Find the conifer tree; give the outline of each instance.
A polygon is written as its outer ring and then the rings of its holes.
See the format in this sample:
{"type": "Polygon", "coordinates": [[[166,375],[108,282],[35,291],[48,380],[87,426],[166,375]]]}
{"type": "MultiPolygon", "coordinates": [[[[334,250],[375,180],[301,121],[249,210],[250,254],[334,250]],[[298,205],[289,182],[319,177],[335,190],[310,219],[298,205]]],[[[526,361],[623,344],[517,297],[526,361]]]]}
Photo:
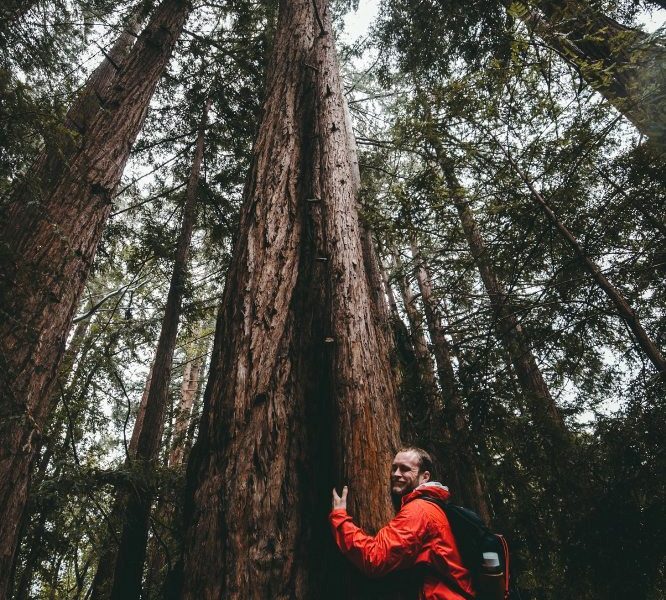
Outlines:
{"type": "MultiPolygon", "coordinates": [[[[392,515],[386,488],[387,467],[398,444],[398,423],[392,374],[364,264],[356,199],[356,184],[328,3],[282,0],[267,83],[267,96],[246,189],[240,227],[219,316],[199,436],[189,463],[189,525],[185,548],[183,598],[281,598],[307,598],[323,588],[340,589],[342,561],[332,550],[325,521],[333,483],[350,485],[350,510],[368,530],[378,530],[392,515]]],[[[354,590],[340,593],[354,598],[354,590]]]]}
{"type": "Polygon", "coordinates": [[[17,542],[18,528],[27,498],[30,468],[42,429],[48,417],[50,390],[64,350],[64,342],[106,221],[111,211],[113,195],[135,139],[142,125],[153,92],[164,70],[190,11],[189,3],[179,0],[165,0],[155,12],[132,48],[105,99],[105,110],[99,111],[78,144],[68,149],[58,162],[53,162],[44,155],[37,162],[37,168],[19,185],[1,213],[0,231],[3,247],[0,299],[3,317],[0,327],[0,366],[2,370],[0,477],[0,534],[5,541],[0,552],[0,594],[6,591],[17,542]]]}

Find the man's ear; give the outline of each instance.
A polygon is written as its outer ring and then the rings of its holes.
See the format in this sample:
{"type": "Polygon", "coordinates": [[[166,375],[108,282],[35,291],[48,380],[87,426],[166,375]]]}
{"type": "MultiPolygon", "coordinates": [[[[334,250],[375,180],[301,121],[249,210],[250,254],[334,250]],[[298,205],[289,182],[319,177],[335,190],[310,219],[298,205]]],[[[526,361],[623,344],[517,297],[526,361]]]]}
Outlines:
{"type": "Polygon", "coordinates": [[[430,481],[431,477],[431,475],[429,471],[424,471],[422,475],[424,481],[430,481]]]}

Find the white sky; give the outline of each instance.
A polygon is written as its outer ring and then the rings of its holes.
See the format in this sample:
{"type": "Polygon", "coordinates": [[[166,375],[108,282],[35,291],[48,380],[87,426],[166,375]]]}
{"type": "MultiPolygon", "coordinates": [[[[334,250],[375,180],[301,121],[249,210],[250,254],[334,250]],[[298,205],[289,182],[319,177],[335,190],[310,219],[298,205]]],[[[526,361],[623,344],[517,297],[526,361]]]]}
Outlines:
{"type": "Polygon", "coordinates": [[[368,28],[377,16],[380,0],[360,0],[357,12],[349,12],[344,19],[345,33],[342,37],[341,41],[350,44],[356,41],[361,37],[367,35],[368,28]]]}

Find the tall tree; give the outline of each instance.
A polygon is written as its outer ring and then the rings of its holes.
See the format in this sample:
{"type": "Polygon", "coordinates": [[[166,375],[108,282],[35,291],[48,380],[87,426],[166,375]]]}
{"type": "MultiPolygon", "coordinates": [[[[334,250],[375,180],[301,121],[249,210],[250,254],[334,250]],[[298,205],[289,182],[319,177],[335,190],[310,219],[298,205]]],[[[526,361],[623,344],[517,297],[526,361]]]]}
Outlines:
{"type": "MultiPolygon", "coordinates": [[[[186,198],[168,294],[155,356],[146,387],[147,391],[132,437],[133,446],[129,460],[135,464],[145,481],[130,490],[123,504],[121,520],[123,526],[115,559],[110,595],[112,599],[138,598],[141,593],[141,583],[146,551],[151,507],[154,495],[150,482],[161,441],[167,403],[173,358],[181,312],[187,273],[187,264],[193,229],[196,219],[199,182],[203,158],[207,117],[211,101],[206,100],[199,125],[195,150],[186,191],[186,198]]],[[[98,589],[102,591],[105,585],[100,583],[98,589]]]]}
{"type": "Polygon", "coordinates": [[[380,31],[384,40],[396,48],[401,66],[407,73],[419,71],[434,80],[450,75],[456,60],[462,58],[475,67],[491,61],[509,62],[525,33],[522,27],[516,28],[514,22],[520,19],[530,36],[537,36],[539,46],[544,42],[573,67],[581,80],[600,93],[643,134],[655,139],[663,147],[666,131],[666,124],[661,106],[666,84],[663,39],[622,23],[604,13],[599,3],[584,2],[580,0],[528,0],[517,2],[510,0],[489,0],[470,3],[457,0],[401,0],[397,2],[387,2],[380,31]]]}
{"type": "Polygon", "coordinates": [[[78,144],[56,164],[42,157],[28,180],[20,185],[2,212],[0,235],[3,243],[0,300],[3,316],[0,325],[0,358],[2,373],[0,484],[0,536],[5,541],[0,552],[0,594],[5,593],[17,542],[18,527],[27,497],[30,467],[48,411],[50,390],[64,350],[64,342],[106,221],[111,211],[113,194],[119,181],[133,143],[141,127],[153,92],[164,70],[190,11],[190,4],[181,0],[164,0],[137,39],[105,99],[105,110],[98,112],[78,144]]]}
{"type": "Polygon", "coordinates": [[[556,447],[562,448],[567,436],[565,424],[529,345],[528,339],[506,292],[495,273],[483,239],[480,233],[473,213],[464,195],[464,190],[457,178],[451,159],[447,156],[439,139],[431,133],[427,136],[448,189],[449,198],[455,207],[471,253],[476,264],[495,316],[497,330],[509,356],[522,390],[535,420],[546,434],[550,442],[556,447]]]}
{"type": "Polygon", "coordinates": [[[578,70],[581,77],[600,93],[644,135],[664,141],[666,137],[666,124],[660,104],[666,89],[666,72],[662,66],[666,50],[661,43],[642,31],[622,24],[601,12],[595,4],[578,0],[555,1],[541,0],[535,2],[515,3],[502,0],[509,12],[518,16],[540,37],[578,70]]]}
{"type": "Polygon", "coordinates": [[[369,530],[378,529],[392,514],[386,491],[387,466],[398,443],[398,423],[392,373],[373,304],[364,262],[356,200],[356,188],[328,2],[281,0],[262,121],[254,149],[254,161],[246,187],[240,229],[220,311],[199,437],[189,462],[189,527],[184,560],[184,598],[218,598],[223,591],[227,598],[305,598],[321,592],[322,586],[341,587],[340,560],[333,552],[325,522],[332,482],[348,483],[353,493],[349,508],[369,530]]]}
{"type": "Polygon", "coordinates": [[[648,334],[644,328],[638,315],[632,308],[627,300],[623,295],[606,277],[599,266],[588,256],[583,247],[572,233],[559,219],[547,201],[537,189],[526,173],[522,169],[509,154],[507,159],[528,188],[535,203],[560,234],[565,241],[574,252],[584,268],[591,276],[614,306],[620,316],[633,334],[638,344],[660,374],[666,374],[666,359],[657,345],[648,334]]]}
{"type": "Polygon", "coordinates": [[[451,454],[448,461],[454,465],[460,490],[456,491],[467,504],[475,509],[487,523],[491,523],[491,510],[472,442],[469,424],[458,388],[449,343],[446,336],[439,308],[433,293],[431,279],[423,256],[415,240],[412,240],[412,253],[414,261],[414,269],[420,292],[436,364],[438,378],[444,399],[443,424],[448,429],[451,454]]]}

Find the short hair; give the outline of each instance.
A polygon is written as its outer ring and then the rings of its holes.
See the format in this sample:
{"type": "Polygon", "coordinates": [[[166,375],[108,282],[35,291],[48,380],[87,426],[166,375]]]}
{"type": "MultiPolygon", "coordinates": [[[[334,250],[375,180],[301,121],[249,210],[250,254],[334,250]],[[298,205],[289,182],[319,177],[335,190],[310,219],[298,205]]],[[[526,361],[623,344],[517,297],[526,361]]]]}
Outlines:
{"type": "Polygon", "coordinates": [[[426,471],[430,472],[431,480],[434,476],[434,467],[432,458],[430,454],[425,450],[419,447],[413,446],[408,446],[400,448],[399,452],[411,452],[415,453],[418,457],[419,461],[419,472],[421,473],[426,471]]]}

